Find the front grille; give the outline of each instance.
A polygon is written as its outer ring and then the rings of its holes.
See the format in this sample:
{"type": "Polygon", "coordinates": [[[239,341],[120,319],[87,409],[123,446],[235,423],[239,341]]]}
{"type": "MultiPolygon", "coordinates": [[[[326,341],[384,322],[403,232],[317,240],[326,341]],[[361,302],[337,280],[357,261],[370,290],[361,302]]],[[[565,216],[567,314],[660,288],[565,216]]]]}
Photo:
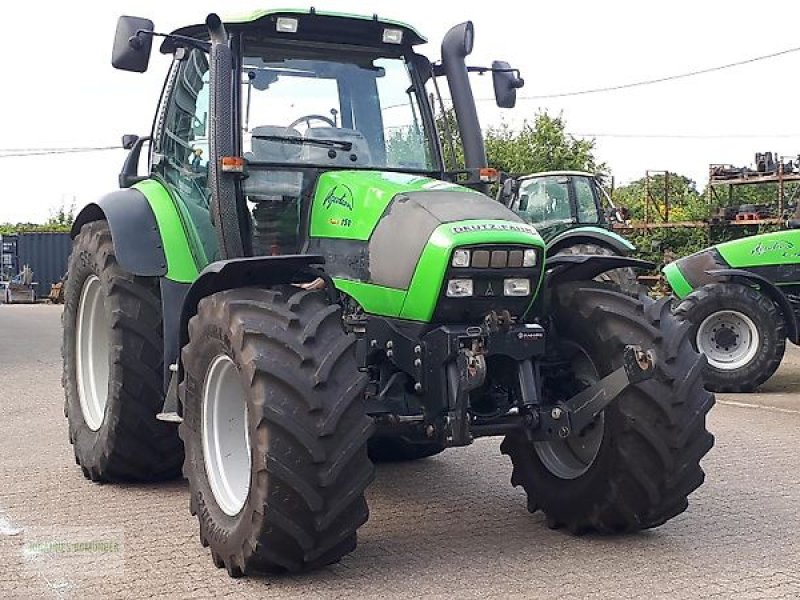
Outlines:
{"type": "Polygon", "coordinates": [[[469,267],[452,267],[452,254],[448,260],[448,266],[442,286],[433,319],[437,323],[478,323],[493,310],[497,311],[508,310],[512,316],[521,317],[527,309],[535,296],[544,260],[544,251],[536,247],[537,259],[535,267],[522,267],[523,251],[532,247],[526,246],[500,245],[462,246],[458,250],[471,250],[471,261],[469,267]],[[473,283],[473,297],[451,298],[446,296],[447,281],[451,279],[471,279],[473,283]],[[513,297],[504,295],[504,281],[508,278],[530,279],[530,296],[513,297]]]}

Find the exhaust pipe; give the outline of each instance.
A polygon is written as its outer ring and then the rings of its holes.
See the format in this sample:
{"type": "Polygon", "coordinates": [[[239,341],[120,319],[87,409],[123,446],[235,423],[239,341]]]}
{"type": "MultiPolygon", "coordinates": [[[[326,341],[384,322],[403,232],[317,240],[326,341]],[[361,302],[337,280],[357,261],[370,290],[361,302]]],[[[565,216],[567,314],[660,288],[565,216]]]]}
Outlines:
{"type": "Polygon", "coordinates": [[[475,103],[466,65],[465,58],[472,52],[474,37],[474,28],[471,20],[452,27],[443,38],[441,49],[443,66],[451,96],[465,155],[465,165],[467,169],[479,169],[487,166],[486,152],[475,103]]]}

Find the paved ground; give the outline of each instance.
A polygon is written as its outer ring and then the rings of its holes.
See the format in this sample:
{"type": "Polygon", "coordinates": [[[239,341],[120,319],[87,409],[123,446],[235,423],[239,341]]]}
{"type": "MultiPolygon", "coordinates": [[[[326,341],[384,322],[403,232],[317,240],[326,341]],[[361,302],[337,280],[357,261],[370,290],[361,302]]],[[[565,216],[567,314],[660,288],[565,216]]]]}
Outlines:
{"type": "Polygon", "coordinates": [[[780,371],[759,395],[721,395],[710,419],[718,444],[704,462],[708,483],[692,496],[690,510],[656,531],[621,538],[576,538],[546,529],[541,515],[528,515],[521,492],[509,485],[510,468],[496,441],[484,440],[468,448],[415,464],[381,467],[369,494],[372,516],[360,534],[360,548],[339,564],[305,577],[233,580],[212,565],[209,555],[198,543],[195,520],[188,514],[186,485],[99,486],[87,482],[74,464],[61,409],[59,307],[0,306],[0,598],[170,597],[317,598],[509,598],[800,598],[800,470],[797,466],[800,438],[800,353],[793,345],[780,371]]]}

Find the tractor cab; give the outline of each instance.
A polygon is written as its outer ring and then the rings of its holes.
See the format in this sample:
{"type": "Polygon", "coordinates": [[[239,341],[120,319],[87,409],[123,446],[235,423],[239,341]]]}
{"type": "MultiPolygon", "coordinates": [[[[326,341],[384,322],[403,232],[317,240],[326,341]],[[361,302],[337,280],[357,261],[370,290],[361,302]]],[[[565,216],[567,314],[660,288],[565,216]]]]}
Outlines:
{"type": "Polygon", "coordinates": [[[546,241],[574,227],[591,226],[610,229],[612,222],[622,220],[621,216],[608,195],[600,184],[596,175],[580,171],[547,171],[524,176],[517,179],[510,179],[501,191],[501,200],[528,222],[534,225],[546,241]]]}

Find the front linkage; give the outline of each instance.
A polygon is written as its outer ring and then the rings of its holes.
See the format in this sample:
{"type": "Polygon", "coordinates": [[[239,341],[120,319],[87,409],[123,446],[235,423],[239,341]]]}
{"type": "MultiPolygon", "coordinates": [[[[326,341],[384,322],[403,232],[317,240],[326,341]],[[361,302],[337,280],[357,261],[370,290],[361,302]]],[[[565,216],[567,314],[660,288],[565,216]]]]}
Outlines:
{"type": "Polygon", "coordinates": [[[469,445],[474,438],[522,432],[530,442],[564,439],[580,433],[596,419],[603,409],[631,385],[653,377],[655,359],[652,353],[634,345],[625,346],[623,366],[568,398],[555,402],[546,402],[542,396],[541,364],[556,367],[547,355],[545,330],[539,323],[514,323],[508,317],[492,312],[482,326],[439,326],[415,338],[407,324],[379,317],[369,317],[358,335],[358,360],[361,370],[376,373],[367,400],[367,411],[387,433],[392,430],[405,430],[407,437],[426,438],[447,447],[469,445]],[[506,368],[499,368],[501,375],[487,380],[487,364],[493,361],[498,368],[503,361],[506,368]],[[392,364],[394,372],[382,382],[380,376],[382,362],[392,364]],[[497,387],[514,390],[498,403],[497,387]],[[483,405],[495,407],[490,414],[477,412],[472,409],[483,405]]]}

